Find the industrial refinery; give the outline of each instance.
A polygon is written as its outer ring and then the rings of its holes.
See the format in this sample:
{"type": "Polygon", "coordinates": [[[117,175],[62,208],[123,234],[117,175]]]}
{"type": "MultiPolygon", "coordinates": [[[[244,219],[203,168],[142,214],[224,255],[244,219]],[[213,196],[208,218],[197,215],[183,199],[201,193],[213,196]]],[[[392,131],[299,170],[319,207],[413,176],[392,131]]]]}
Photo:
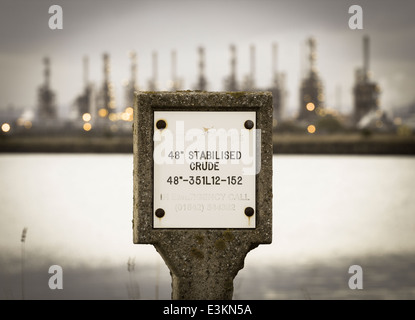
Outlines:
{"type": "MultiPolygon", "coordinates": [[[[287,116],[286,109],[287,94],[295,94],[286,90],[286,73],[278,67],[278,43],[270,44],[271,58],[269,72],[269,86],[260,87],[256,83],[256,46],[249,45],[249,73],[241,76],[238,73],[238,49],[233,43],[229,47],[229,63],[228,73],[223,75],[223,91],[271,91],[273,96],[273,124],[275,133],[282,132],[292,132],[308,134],[320,134],[338,132],[348,133],[365,130],[378,131],[395,131],[400,122],[389,119],[380,107],[381,89],[370,70],[370,39],[365,35],[362,40],[362,66],[357,67],[355,74],[355,84],[350,92],[353,96],[353,113],[345,114],[332,108],[328,108],[325,102],[325,81],[319,73],[318,64],[325,61],[318,61],[318,42],[313,36],[304,40],[304,67],[301,81],[298,85],[298,108],[294,115],[287,116]]],[[[114,86],[111,79],[111,56],[107,53],[102,54],[102,69],[101,80],[98,84],[91,81],[89,75],[89,56],[84,56],[82,60],[83,78],[79,79],[83,84],[83,91],[73,99],[68,118],[58,117],[58,105],[55,98],[60,94],[54,90],[52,80],[53,60],[50,56],[43,59],[43,82],[38,89],[37,108],[29,117],[27,111],[2,120],[2,135],[38,133],[44,134],[59,132],[66,135],[81,133],[105,135],[130,134],[133,115],[134,92],[139,90],[150,91],[160,90],[158,75],[158,52],[153,50],[151,58],[151,76],[147,81],[147,87],[138,86],[139,66],[137,52],[131,51],[127,54],[130,61],[129,79],[123,82],[124,97],[123,101],[115,101],[114,86]]],[[[187,81],[195,83],[190,87],[185,85],[177,64],[177,50],[171,50],[171,73],[168,90],[172,91],[189,89],[206,91],[209,87],[209,80],[206,74],[206,56],[204,47],[200,46],[196,48],[197,73],[194,78],[187,81]]]]}

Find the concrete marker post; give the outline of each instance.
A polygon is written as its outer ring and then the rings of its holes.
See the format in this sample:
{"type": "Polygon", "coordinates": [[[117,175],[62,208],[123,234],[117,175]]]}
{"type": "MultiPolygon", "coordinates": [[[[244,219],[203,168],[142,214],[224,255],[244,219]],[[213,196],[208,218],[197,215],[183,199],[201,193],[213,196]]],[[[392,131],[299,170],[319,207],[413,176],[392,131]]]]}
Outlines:
{"type": "MultiPolygon", "coordinates": [[[[233,281],[239,270],[243,268],[245,255],[260,244],[269,244],[272,240],[272,94],[268,92],[218,92],[179,91],[175,92],[136,92],[134,110],[133,141],[134,166],[133,177],[134,182],[133,191],[133,242],[137,244],[152,244],[162,257],[170,270],[172,278],[172,299],[201,300],[230,300],[233,295],[233,281]],[[226,121],[231,121],[243,112],[254,112],[254,118],[242,124],[248,131],[255,127],[260,134],[258,141],[256,158],[258,171],[254,176],[254,184],[255,202],[243,210],[238,207],[248,201],[238,200],[236,213],[226,213],[227,222],[209,219],[220,213],[210,212],[173,213],[174,210],[154,207],[158,200],[165,204],[173,201],[163,199],[163,194],[154,193],[155,188],[173,188],[174,184],[171,180],[169,186],[164,177],[162,182],[153,180],[162,168],[154,160],[155,132],[167,128],[170,124],[158,122],[154,115],[164,111],[169,115],[177,115],[181,112],[189,113],[196,123],[201,120],[198,114],[205,116],[214,115],[213,120],[221,118],[217,112],[232,112],[226,115],[226,121]],[[251,225],[242,227],[235,221],[237,216],[244,221],[250,221],[251,225]],[[187,220],[197,216],[190,226],[178,220],[183,215],[187,220]]],[[[244,188],[244,186],[221,187],[228,182],[221,175],[222,185],[206,186],[191,185],[192,190],[212,190],[209,194],[215,195],[214,190],[226,190],[244,188]]],[[[168,190],[186,190],[187,183],[182,182],[188,176],[177,174],[177,189],[168,190]]],[[[167,169],[174,174],[174,170],[181,170],[179,165],[167,169]]],[[[220,168],[217,174],[222,174],[225,169],[220,168]]],[[[207,177],[204,182],[214,180],[207,177]]],[[[186,121],[185,125],[190,125],[190,121],[186,121]]],[[[184,163],[185,169],[189,166],[184,163]]]]}

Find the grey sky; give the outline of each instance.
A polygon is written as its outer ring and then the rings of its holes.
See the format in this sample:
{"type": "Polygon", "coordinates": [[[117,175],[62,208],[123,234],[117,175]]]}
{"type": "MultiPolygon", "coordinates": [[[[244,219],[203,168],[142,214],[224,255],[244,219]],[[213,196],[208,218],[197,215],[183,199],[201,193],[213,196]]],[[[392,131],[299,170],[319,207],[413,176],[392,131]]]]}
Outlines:
{"type": "Polygon", "coordinates": [[[210,90],[223,90],[223,78],[229,74],[229,46],[232,42],[237,47],[238,61],[237,75],[240,82],[249,71],[249,45],[256,44],[256,82],[259,87],[265,88],[271,84],[271,48],[273,41],[278,43],[278,68],[287,75],[288,107],[292,110],[298,109],[298,93],[301,76],[301,58],[304,53],[304,41],[311,35],[316,37],[318,58],[317,65],[325,86],[326,102],[329,107],[336,107],[335,91],[337,87],[341,88],[341,111],[349,111],[352,104],[352,88],[354,80],[354,69],[362,65],[362,36],[367,33],[371,38],[371,70],[374,78],[382,87],[381,106],[386,111],[415,101],[415,63],[415,21],[412,16],[415,6],[413,0],[397,1],[362,1],[298,0],[292,1],[258,0],[194,1],[186,0],[169,1],[157,0],[86,1],[40,0],[0,0],[0,109],[11,105],[32,108],[36,105],[37,89],[43,80],[42,58],[47,55],[51,58],[52,72],[51,76],[52,88],[56,91],[58,104],[63,108],[67,108],[82,90],[82,57],[88,54],[90,61],[90,80],[100,87],[102,79],[102,54],[107,51],[111,57],[111,79],[115,86],[116,102],[119,107],[124,101],[123,80],[129,78],[128,50],[136,50],[138,55],[138,83],[141,89],[147,89],[147,82],[151,76],[151,51],[158,51],[160,89],[166,89],[171,74],[170,61],[171,50],[176,49],[178,57],[178,75],[183,78],[185,89],[192,89],[197,80],[197,47],[201,45],[206,48],[206,71],[210,90]],[[48,25],[49,15],[48,7],[57,3],[63,7],[63,30],[49,30],[48,25]],[[348,26],[349,14],[348,9],[354,3],[363,7],[363,30],[350,30],[348,26]]]}

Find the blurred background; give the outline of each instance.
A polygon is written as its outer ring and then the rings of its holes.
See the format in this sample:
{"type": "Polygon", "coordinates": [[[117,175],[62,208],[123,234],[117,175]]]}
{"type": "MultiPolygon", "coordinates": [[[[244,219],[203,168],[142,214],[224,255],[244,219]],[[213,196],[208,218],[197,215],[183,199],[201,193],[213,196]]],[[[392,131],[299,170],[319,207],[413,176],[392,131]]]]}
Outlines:
{"type": "Polygon", "coordinates": [[[415,92],[415,23],[412,17],[414,1],[352,1],[306,0],[150,1],[46,1],[0,0],[0,299],[170,299],[170,274],[164,263],[152,247],[132,244],[132,145],[133,91],[140,90],[272,91],[274,107],[273,135],[274,141],[274,240],[272,245],[261,246],[248,254],[244,268],[235,279],[235,299],[413,299],[415,295],[415,216],[415,201],[412,195],[415,185],[415,92]],[[64,290],[49,290],[47,269],[53,264],[61,265],[64,272],[64,290]],[[364,273],[364,290],[350,290],[348,268],[354,264],[362,265],[364,273]],[[349,8],[357,3],[363,10],[363,29],[349,29],[349,8]],[[49,29],[49,8],[53,4],[62,6],[63,29],[49,29]]]}

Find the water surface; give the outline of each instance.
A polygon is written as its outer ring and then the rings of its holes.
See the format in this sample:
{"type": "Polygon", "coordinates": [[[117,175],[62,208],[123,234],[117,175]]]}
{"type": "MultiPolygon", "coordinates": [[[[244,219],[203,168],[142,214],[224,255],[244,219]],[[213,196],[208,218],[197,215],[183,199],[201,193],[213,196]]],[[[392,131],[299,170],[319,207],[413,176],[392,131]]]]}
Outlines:
{"type": "MultiPolygon", "coordinates": [[[[313,298],[389,298],[415,298],[415,280],[411,271],[415,265],[415,159],[411,157],[341,156],[279,156],[273,158],[273,244],[260,246],[248,254],[244,267],[235,280],[235,297],[244,299],[313,298]],[[347,288],[348,266],[354,263],[363,264],[367,286],[359,293],[347,288]]],[[[170,276],[166,267],[152,246],[132,244],[132,160],[132,155],[26,154],[2,154],[0,158],[0,256],[2,287],[0,298],[20,298],[21,258],[22,246],[20,239],[23,227],[29,228],[25,245],[27,294],[35,298],[114,298],[125,299],[131,297],[131,290],[126,289],[132,282],[127,266],[128,259],[135,259],[134,280],[141,286],[139,298],[170,298],[170,276]],[[46,285],[48,277],[47,270],[52,263],[64,267],[67,286],[62,292],[52,294],[46,285]],[[102,291],[103,282],[108,288],[102,291]],[[154,282],[159,284],[157,291],[154,282]]]]}

